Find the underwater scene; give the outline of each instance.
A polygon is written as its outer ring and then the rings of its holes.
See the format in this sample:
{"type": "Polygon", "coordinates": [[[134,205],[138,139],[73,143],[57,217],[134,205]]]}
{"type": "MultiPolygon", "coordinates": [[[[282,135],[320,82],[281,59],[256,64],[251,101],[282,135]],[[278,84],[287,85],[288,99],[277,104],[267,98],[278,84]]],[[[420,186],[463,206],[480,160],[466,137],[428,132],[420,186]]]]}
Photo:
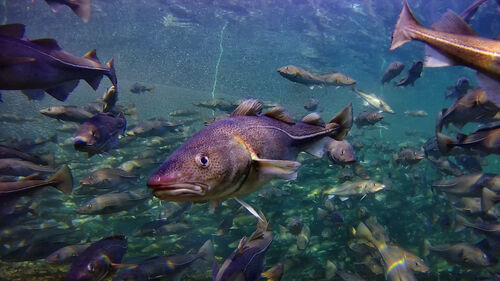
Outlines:
{"type": "Polygon", "coordinates": [[[0,280],[116,280],[214,280],[218,281],[297,280],[500,280],[500,221],[500,93],[500,0],[184,0],[0,0],[0,280]]]}

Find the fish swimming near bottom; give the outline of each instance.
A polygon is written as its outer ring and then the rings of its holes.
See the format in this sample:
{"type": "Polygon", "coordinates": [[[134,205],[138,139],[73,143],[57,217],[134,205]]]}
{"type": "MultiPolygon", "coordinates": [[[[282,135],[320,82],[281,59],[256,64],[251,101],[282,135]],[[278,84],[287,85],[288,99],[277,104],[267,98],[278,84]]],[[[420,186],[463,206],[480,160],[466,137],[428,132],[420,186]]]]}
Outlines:
{"type": "Polygon", "coordinates": [[[478,268],[491,266],[497,263],[498,261],[496,258],[478,247],[465,243],[448,244],[438,245],[431,245],[426,239],[425,244],[425,249],[435,253],[442,257],[451,263],[458,264],[465,267],[470,268],[478,268]]]}
{"type": "Polygon", "coordinates": [[[385,185],[369,180],[362,180],[353,182],[348,181],[338,186],[335,186],[323,192],[330,195],[337,196],[344,200],[351,196],[355,196],[359,195],[363,196],[363,197],[370,193],[374,193],[385,189],[385,185]]]}
{"type": "Polygon", "coordinates": [[[106,237],[92,244],[79,255],[72,264],[69,272],[66,278],[67,281],[86,281],[90,280],[95,281],[100,281],[105,279],[114,270],[113,266],[120,263],[127,249],[127,240],[125,236],[121,235],[116,235],[114,236],[106,237]]]}
{"type": "Polygon", "coordinates": [[[193,136],[167,158],[163,164],[149,178],[146,185],[153,190],[155,196],[163,200],[174,201],[210,201],[210,209],[214,210],[220,201],[224,199],[244,196],[255,191],[273,179],[280,178],[291,180],[296,178],[300,163],[295,161],[299,152],[304,151],[319,157],[324,154],[324,139],[329,136],[341,141],[352,126],[352,105],[348,105],[334,118],[325,125],[317,113],[311,113],[296,123],[283,108],[274,108],[264,114],[259,114],[264,104],[257,100],[250,99],[242,103],[231,116],[208,125],[193,136]]]}

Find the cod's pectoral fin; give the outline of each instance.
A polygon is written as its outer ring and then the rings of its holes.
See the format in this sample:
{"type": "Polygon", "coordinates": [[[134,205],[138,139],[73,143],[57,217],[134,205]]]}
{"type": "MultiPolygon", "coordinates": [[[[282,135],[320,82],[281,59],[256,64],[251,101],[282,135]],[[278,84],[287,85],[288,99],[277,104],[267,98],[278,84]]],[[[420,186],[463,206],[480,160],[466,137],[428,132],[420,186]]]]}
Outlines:
{"type": "Polygon", "coordinates": [[[25,29],[25,25],[23,24],[8,24],[0,26],[0,36],[2,36],[17,39],[22,39],[24,36],[25,29]]]}
{"type": "Polygon", "coordinates": [[[258,171],[263,174],[275,176],[283,179],[290,180],[296,180],[298,171],[301,165],[299,162],[294,161],[282,160],[260,159],[254,159],[254,161],[258,167],[258,171]]]}
{"type": "Polygon", "coordinates": [[[440,52],[440,51],[433,48],[426,44],[425,48],[425,52],[426,54],[424,62],[424,66],[427,67],[434,67],[432,68],[440,67],[444,67],[451,66],[459,64],[456,62],[451,58],[440,52]]]}
{"type": "Polygon", "coordinates": [[[60,101],[65,101],[69,95],[77,86],[79,82],[79,80],[73,80],[58,85],[54,87],[47,89],[45,89],[46,92],[55,98],[60,101]]]}
{"type": "Polygon", "coordinates": [[[44,98],[45,94],[43,90],[39,89],[26,89],[20,91],[27,97],[29,101],[34,100],[41,100],[44,98]]]}
{"type": "Polygon", "coordinates": [[[248,99],[244,101],[232,112],[231,116],[256,116],[260,114],[263,108],[263,102],[257,99],[248,99]]]}
{"type": "Polygon", "coordinates": [[[295,124],[295,121],[294,121],[292,116],[291,115],[285,108],[281,107],[274,107],[272,108],[264,114],[265,116],[284,122],[288,124],[295,124]]]}
{"type": "Polygon", "coordinates": [[[305,152],[316,157],[320,158],[324,155],[326,148],[331,141],[333,141],[333,139],[329,137],[324,137],[326,138],[323,138],[318,141],[312,143],[305,148],[305,152]]]}
{"type": "Polygon", "coordinates": [[[209,201],[209,210],[210,214],[216,213],[215,212],[215,210],[218,205],[219,205],[222,200],[223,199],[212,199],[210,200],[209,201]]]}
{"type": "Polygon", "coordinates": [[[432,29],[439,31],[448,33],[464,35],[473,36],[478,36],[475,32],[461,17],[449,9],[446,13],[445,13],[432,25],[432,29]]]}

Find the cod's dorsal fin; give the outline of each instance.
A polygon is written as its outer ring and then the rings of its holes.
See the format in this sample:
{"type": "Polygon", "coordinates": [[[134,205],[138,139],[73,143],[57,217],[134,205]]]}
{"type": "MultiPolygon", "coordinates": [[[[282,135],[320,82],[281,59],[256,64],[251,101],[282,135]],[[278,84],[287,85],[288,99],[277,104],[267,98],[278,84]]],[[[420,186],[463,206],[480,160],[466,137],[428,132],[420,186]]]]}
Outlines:
{"type": "Polygon", "coordinates": [[[56,40],[51,38],[44,38],[40,39],[37,39],[29,41],[39,46],[52,50],[59,50],[61,49],[56,40]]]}
{"type": "Polygon", "coordinates": [[[309,124],[314,125],[324,126],[324,122],[321,118],[320,114],[316,112],[312,112],[305,116],[301,121],[301,122],[309,124]]]}
{"type": "Polygon", "coordinates": [[[22,39],[24,35],[25,30],[25,26],[22,24],[6,24],[8,25],[4,25],[0,26],[0,36],[2,36],[17,39],[22,39]]]}
{"type": "Polygon", "coordinates": [[[443,32],[455,34],[474,36],[478,36],[475,32],[461,17],[449,9],[448,11],[441,16],[432,26],[432,29],[443,32]]]}
{"type": "Polygon", "coordinates": [[[288,111],[282,107],[274,107],[265,113],[265,116],[267,116],[274,119],[282,121],[289,124],[295,124],[295,123],[292,117],[288,111]]]}
{"type": "Polygon", "coordinates": [[[87,52],[84,56],[84,58],[86,58],[93,61],[99,63],[100,65],[100,62],[96,54],[96,49],[92,49],[91,51],[87,52]]]}
{"type": "Polygon", "coordinates": [[[263,108],[263,102],[257,99],[248,99],[246,100],[245,100],[235,109],[231,115],[232,116],[256,116],[261,113],[261,112],[263,108]]]}

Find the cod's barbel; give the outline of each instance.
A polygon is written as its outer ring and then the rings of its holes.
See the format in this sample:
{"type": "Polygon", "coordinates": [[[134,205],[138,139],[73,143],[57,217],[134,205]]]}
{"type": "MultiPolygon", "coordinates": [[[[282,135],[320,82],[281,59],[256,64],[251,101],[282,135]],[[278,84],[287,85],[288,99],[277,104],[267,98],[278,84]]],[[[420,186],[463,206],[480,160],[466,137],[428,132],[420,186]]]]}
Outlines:
{"type": "Polygon", "coordinates": [[[98,88],[103,75],[107,76],[113,84],[118,84],[112,58],[106,65],[102,65],[97,58],[95,50],[90,51],[83,57],[78,57],[63,50],[54,39],[46,39],[28,40],[24,38],[24,25],[20,24],[0,25],[0,67],[0,89],[11,90],[35,90],[44,91],[60,101],[65,101],[70,93],[76,88],[80,79],[84,79],[94,90],[98,88]]]}
{"type": "Polygon", "coordinates": [[[496,104],[500,106],[500,41],[480,37],[457,15],[450,11],[446,13],[429,29],[422,26],[416,19],[409,7],[407,2],[405,1],[392,35],[391,51],[412,40],[417,40],[427,44],[425,64],[426,67],[441,67],[453,65],[464,65],[479,71],[478,80],[481,85],[496,104]]]}
{"type": "Polygon", "coordinates": [[[188,140],[170,156],[148,180],[147,185],[154,191],[154,195],[160,199],[174,201],[200,201],[209,200],[212,211],[222,199],[244,196],[257,190],[274,178],[295,179],[300,163],[295,161],[299,152],[306,151],[317,156],[324,155],[324,139],[329,136],[341,141],[352,125],[352,105],[347,106],[325,126],[317,114],[310,114],[296,124],[283,108],[274,108],[261,116],[260,112],[263,106],[259,100],[247,100],[236,109],[231,116],[213,123],[201,130],[188,140]]]}

